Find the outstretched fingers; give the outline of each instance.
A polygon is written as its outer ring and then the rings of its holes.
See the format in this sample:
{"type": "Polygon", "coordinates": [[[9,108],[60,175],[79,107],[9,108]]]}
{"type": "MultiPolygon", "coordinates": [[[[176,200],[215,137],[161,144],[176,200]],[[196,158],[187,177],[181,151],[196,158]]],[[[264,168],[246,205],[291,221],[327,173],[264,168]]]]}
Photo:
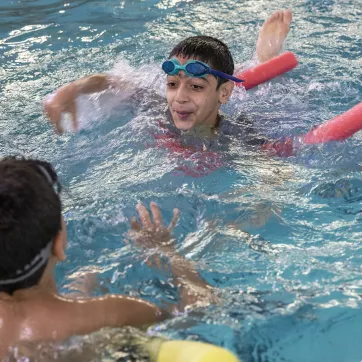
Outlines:
{"type": "Polygon", "coordinates": [[[136,231],[140,231],[141,229],[141,225],[137,222],[135,217],[132,217],[131,221],[131,225],[132,229],[136,231]]]}
{"type": "Polygon", "coordinates": [[[179,218],[179,211],[176,207],[173,211],[173,218],[168,228],[169,231],[171,232],[173,230],[177,223],[179,218]]]}
{"type": "Polygon", "coordinates": [[[147,209],[143,204],[139,203],[136,207],[137,210],[139,215],[140,220],[142,225],[145,229],[149,229],[153,226],[150,214],[147,209]]]}
{"type": "Polygon", "coordinates": [[[158,206],[155,202],[151,202],[150,205],[151,210],[153,219],[154,220],[154,224],[156,228],[160,228],[162,225],[162,216],[160,210],[158,206]]]}
{"type": "MultiPolygon", "coordinates": [[[[150,205],[153,220],[152,222],[151,216],[149,212],[145,206],[140,202],[136,207],[139,217],[141,224],[138,223],[135,218],[132,218],[131,221],[132,228],[137,231],[140,231],[142,228],[151,230],[152,229],[157,229],[163,228],[162,219],[162,215],[160,210],[158,206],[155,202],[151,202],[150,205]]],[[[173,211],[173,218],[167,229],[171,232],[177,223],[179,218],[179,211],[176,207],[173,211]]]]}

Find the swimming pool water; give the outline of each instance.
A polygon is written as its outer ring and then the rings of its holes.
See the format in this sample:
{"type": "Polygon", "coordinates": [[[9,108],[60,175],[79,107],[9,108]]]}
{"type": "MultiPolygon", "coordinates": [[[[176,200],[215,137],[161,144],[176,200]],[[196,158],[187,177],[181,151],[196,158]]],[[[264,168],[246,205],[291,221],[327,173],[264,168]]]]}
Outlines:
{"type": "Polygon", "coordinates": [[[68,261],[57,269],[57,279],[64,292],[73,278],[87,271],[99,272],[105,288],[113,292],[142,297],[159,304],[177,299],[177,294],[169,281],[170,275],[149,268],[144,262],[144,252],[123,243],[138,200],[145,202],[157,201],[169,223],[174,206],[181,210],[181,218],[175,230],[179,252],[196,262],[202,276],[212,285],[220,289],[222,304],[210,307],[196,315],[181,316],[152,328],[170,337],[207,341],[232,349],[244,361],[362,361],[361,325],[362,265],[361,228],[362,172],[361,133],[346,142],[304,148],[294,157],[286,159],[271,158],[246,149],[234,142],[225,165],[205,176],[195,177],[174,173],[177,167],[191,161],[176,159],[164,150],[153,147],[152,136],[145,129],[156,117],[150,106],[164,106],[149,99],[139,105],[126,98],[122,104],[115,106],[115,97],[103,96],[80,100],[82,130],[77,134],[56,135],[42,115],[43,97],[65,82],[93,73],[114,70],[136,76],[149,90],[163,91],[159,64],[173,45],[184,37],[201,33],[219,37],[229,44],[237,64],[252,59],[258,30],[264,18],[275,9],[291,8],[294,14],[293,25],[285,48],[298,54],[299,67],[286,75],[247,93],[238,91],[224,111],[233,115],[243,112],[252,116],[260,132],[272,137],[296,135],[347,110],[361,101],[362,79],[361,71],[362,57],[361,3],[357,0],[289,1],[179,1],[175,0],[107,1],[12,0],[0,3],[0,155],[19,154],[46,159],[54,164],[66,189],[63,200],[69,235],[68,261]],[[134,69],[144,68],[140,76],[134,69]]]}

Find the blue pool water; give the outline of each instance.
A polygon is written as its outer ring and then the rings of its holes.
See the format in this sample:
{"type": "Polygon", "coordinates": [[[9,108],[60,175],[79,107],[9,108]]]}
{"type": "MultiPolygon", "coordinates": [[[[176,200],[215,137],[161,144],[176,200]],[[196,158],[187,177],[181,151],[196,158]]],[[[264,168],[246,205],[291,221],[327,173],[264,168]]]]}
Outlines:
{"type": "Polygon", "coordinates": [[[66,189],[63,200],[69,236],[68,261],[57,269],[57,279],[63,291],[67,291],[69,283],[80,274],[90,271],[99,272],[104,286],[110,291],[145,298],[159,304],[178,299],[177,293],[170,283],[170,275],[151,269],[143,263],[145,254],[123,242],[138,201],[158,203],[169,223],[174,206],[181,210],[181,218],[174,232],[180,253],[196,263],[201,274],[210,284],[220,290],[221,304],[207,308],[196,315],[180,316],[152,328],[170,337],[206,341],[230,348],[244,361],[315,361],[356,362],[362,360],[361,326],[362,266],[362,170],[361,133],[346,142],[304,148],[294,157],[283,159],[272,158],[244,148],[235,141],[228,153],[228,162],[210,174],[197,178],[174,172],[181,165],[193,166],[193,162],[172,157],[164,150],[153,147],[153,136],[148,132],[157,114],[149,105],[161,108],[164,104],[147,99],[136,106],[125,94],[121,104],[116,104],[116,96],[106,95],[80,100],[81,132],[57,136],[42,114],[42,99],[61,84],[85,75],[113,70],[136,78],[152,91],[162,93],[162,75],[159,70],[159,64],[173,45],[184,37],[201,33],[219,37],[229,45],[237,63],[252,60],[257,33],[265,17],[275,9],[292,8],[295,19],[285,48],[296,53],[300,62],[299,67],[286,75],[247,93],[238,91],[224,112],[233,115],[243,112],[252,116],[260,132],[272,137],[296,135],[347,110],[361,101],[362,81],[362,6],[358,0],[258,1],[107,0],[9,0],[0,3],[0,155],[19,154],[49,160],[54,164],[66,189]]]}

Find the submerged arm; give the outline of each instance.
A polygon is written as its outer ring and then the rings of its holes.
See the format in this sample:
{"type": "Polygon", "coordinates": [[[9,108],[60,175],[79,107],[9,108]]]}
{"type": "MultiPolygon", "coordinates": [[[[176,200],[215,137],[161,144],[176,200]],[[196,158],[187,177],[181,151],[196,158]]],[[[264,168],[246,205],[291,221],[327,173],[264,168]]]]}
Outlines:
{"type": "Polygon", "coordinates": [[[265,136],[260,134],[254,125],[252,119],[244,115],[242,115],[237,118],[237,127],[234,133],[239,133],[243,138],[246,144],[250,146],[256,147],[260,147],[260,149],[267,152],[272,155],[276,155],[282,157],[289,157],[294,155],[298,145],[292,137],[286,137],[278,139],[271,139],[265,136]]]}
{"type": "Polygon", "coordinates": [[[187,260],[183,257],[177,254],[172,255],[170,258],[171,273],[173,274],[176,285],[179,290],[181,299],[180,306],[180,310],[182,311],[193,306],[206,306],[215,301],[216,299],[213,293],[213,289],[200,275],[194,267],[191,262],[187,260]]]}

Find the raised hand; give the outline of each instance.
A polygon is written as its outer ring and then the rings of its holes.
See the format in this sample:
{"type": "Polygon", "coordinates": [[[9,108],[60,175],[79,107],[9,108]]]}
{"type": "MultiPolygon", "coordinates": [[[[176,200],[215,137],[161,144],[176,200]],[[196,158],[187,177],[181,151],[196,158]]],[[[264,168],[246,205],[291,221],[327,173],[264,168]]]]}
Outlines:
{"type": "Polygon", "coordinates": [[[46,97],[44,103],[44,112],[55,127],[58,133],[62,133],[64,131],[61,124],[61,117],[63,112],[70,113],[74,131],[78,130],[78,123],[76,105],[76,100],[79,95],[97,93],[110,89],[117,90],[124,85],[118,78],[109,76],[105,74],[96,74],[94,75],[90,75],[65,85],[46,97]]]}
{"type": "MultiPolygon", "coordinates": [[[[175,284],[179,290],[181,299],[180,304],[178,309],[182,311],[194,307],[205,307],[212,303],[218,302],[213,290],[201,277],[195,268],[192,262],[187,260],[182,256],[177,254],[174,249],[174,245],[171,233],[177,222],[179,217],[179,209],[173,209],[173,218],[169,226],[165,227],[162,223],[162,216],[159,208],[156,203],[151,202],[150,206],[152,217],[146,207],[142,203],[136,206],[139,215],[140,223],[138,223],[134,217],[131,221],[132,228],[129,234],[130,238],[138,245],[146,248],[157,249],[157,251],[167,255],[169,260],[169,269],[173,275],[175,284]]],[[[153,255],[151,262],[159,268],[165,267],[160,261],[157,255],[153,255]]]]}
{"type": "Polygon", "coordinates": [[[176,224],[179,218],[179,209],[173,209],[173,218],[168,227],[164,226],[162,222],[162,216],[159,207],[155,202],[151,202],[150,207],[152,215],[152,220],[150,214],[146,207],[142,204],[138,204],[136,208],[139,216],[140,222],[137,222],[135,218],[132,218],[131,223],[132,228],[129,233],[130,238],[138,245],[147,248],[156,248],[164,252],[169,252],[173,251],[173,246],[172,231],[176,224]]]}
{"type": "Polygon", "coordinates": [[[77,87],[75,83],[70,83],[60,88],[56,91],[45,98],[43,106],[44,106],[44,112],[47,116],[56,129],[59,134],[64,132],[63,128],[61,124],[61,118],[63,112],[70,113],[74,130],[77,130],[78,127],[76,109],[77,87]]]}

